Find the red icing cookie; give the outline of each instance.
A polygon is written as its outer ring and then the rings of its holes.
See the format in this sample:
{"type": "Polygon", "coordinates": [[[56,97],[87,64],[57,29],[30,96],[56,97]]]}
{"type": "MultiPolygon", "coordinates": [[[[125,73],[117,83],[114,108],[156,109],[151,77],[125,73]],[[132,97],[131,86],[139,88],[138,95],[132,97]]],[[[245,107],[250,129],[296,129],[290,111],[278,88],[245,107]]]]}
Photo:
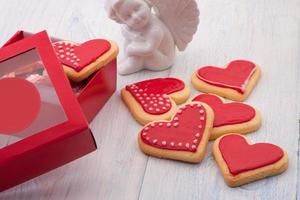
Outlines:
{"type": "Polygon", "coordinates": [[[146,153],[154,156],[190,162],[199,162],[203,159],[212,126],[213,118],[213,114],[210,108],[206,105],[199,103],[190,103],[192,104],[187,104],[181,107],[173,117],[171,121],[157,121],[149,124],[142,129],[139,135],[139,141],[141,149],[146,153]]]}
{"type": "Polygon", "coordinates": [[[287,168],[288,162],[286,153],[279,147],[275,145],[267,143],[258,143],[251,145],[244,136],[236,134],[229,134],[217,139],[213,146],[213,152],[217,162],[222,172],[227,183],[231,186],[236,186],[240,185],[269,176],[275,175],[281,173],[287,168]]]}
{"type": "Polygon", "coordinates": [[[230,62],[227,67],[225,69],[217,68],[219,67],[209,66],[203,67],[197,71],[198,78],[210,84],[215,85],[221,87],[227,87],[236,90],[241,93],[244,93],[245,88],[250,78],[256,69],[256,65],[254,63],[247,61],[239,60],[238,60],[230,62]]]}
{"type": "Polygon", "coordinates": [[[112,41],[108,41],[99,39],[94,39],[96,40],[91,40],[80,45],[78,44],[67,41],[61,41],[53,43],[53,46],[58,58],[62,65],[64,71],[68,78],[74,82],[80,82],[92,76],[99,70],[103,67],[107,66],[110,64],[115,65],[116,58],[118,54],[119,49],[116,43],[112,41]]]}
{"type": "Polygon", "coordinates": [[[209,105],[213,110],[215,115],[214,122],[214,128],[212,132],[211,139],[215,139],[220,136],[227,133],[237,132],[242,133],[248,133],[253,131],[260,127],[261,122],[259,113],[254,108],[249,105],[242,103],[237,102],[227,103],[223,103],[222,99],[216,95],[208,94],[202,94],[195,97],[192,101],[200,101],[205,103],[209,105]]]}
{"type": "Polygon", "coordinates": [[[173,78],[160,78],[158,79],[154,79],[140,82],[127,86],[126,85],[126,90],[130,92],[135,99],[143,108],[145,112],[156,115],[165,113],[171,109],[171,104],[170,97],[167,95],[184,89],[185,85],[181,80],[173,78]]]}
{"type": "Polygon", "coordinates": [[[218,127],[226,125],[230,125],[237,124],[249,121],[254,118],[256,113],[254,108],[248,105],[241,103],[223,103],[223,101],[218,97],[214,95],[206,94],[201,94],[194,98],[193,101],[200,101],[205,103],[209,105],[213,110],[215,114],[214,125],[214,127],[218,127]]]}
{"type": "Polygon", "coordinates": [[[111,45],[109,41],[100,39],[94,39],[96,40],[91,40],[84,43],[80,45],[72,42],[66,41],[61,41],[53,43],[53,46],[58,58],[60,62],[78,72],[80,71],[86,66],[92,63],[111,48],[111,45]]]}
{"type": "Polygon", "coordinates": [[[196,89],[208,93],[212,93],[228,98],[232,100],[241,101],[247,97],[254,87],[258,79],[260,74],[260,70],[258,66],[254,63],[250,61],[242,60],[236,60],[229,63],[226,68],[221,68],[213,66],[206,66],[201,68],[194,73],[192,80],[192,82],[196,89]]]}
{"type": "Polygon", "coordinates": [[[189,89],[185,86],[184,82],[178,79],[174,78],[158,78],[156,79],[152,79],[140,82],[134,84],[128,85],[122,91],[122,96],[125,102],[128,106],[133,114],[137,119],[140,123],[145,124],[154,120],[165,119],[169,119],[175,111],[176,105],[185,102],[189,95],[189,89]]]}

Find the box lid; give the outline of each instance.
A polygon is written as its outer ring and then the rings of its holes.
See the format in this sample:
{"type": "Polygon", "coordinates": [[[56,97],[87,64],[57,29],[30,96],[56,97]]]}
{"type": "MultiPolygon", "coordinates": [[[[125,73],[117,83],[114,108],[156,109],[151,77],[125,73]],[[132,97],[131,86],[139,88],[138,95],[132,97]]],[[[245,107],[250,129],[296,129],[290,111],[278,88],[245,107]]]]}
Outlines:
{"type": "Polygon", "coordinates": [[[0,116],[0,134],[21,136],[24,139],[0,149],[0,162],[28,151],[46,143],[81,132],[88,129],[88,124],[74,95],[68,80],[64,74],[62,67],[55,54],[49,38],[45,30],[34,35],[18,41],[0,49],[0,91],[1,95],[0,102],[0,107],[1,111],[0,116]]]}

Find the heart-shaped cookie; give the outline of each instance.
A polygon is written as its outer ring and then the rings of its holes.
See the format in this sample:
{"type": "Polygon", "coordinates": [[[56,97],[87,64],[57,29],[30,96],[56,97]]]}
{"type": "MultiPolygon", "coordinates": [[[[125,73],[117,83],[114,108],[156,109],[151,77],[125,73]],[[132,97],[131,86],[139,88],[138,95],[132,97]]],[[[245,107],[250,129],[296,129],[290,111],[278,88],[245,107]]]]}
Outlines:
{"type": "Polygon", "coordinates": [[[190,91],[183,81],[175,78],[157,78],[143,81],[133,84],[126,86],[121,92],[123,99],[138,122],[142,124],[146,124],[150,122],[155,120],[170,119],[175,112],[176,108],[176,104],[182,103],[186,101],[189,95],[190,91]]]}
{"type": "Polygon", "coordinates": [[[0,80],[0,90],[1,94],[0,103],[0,134],[15,134],[25,129],[31,125],[38,115],[41,106],[41,102],[40,95],[36,87],[31,83],[23,79],[17,78],[5,78],[0,80]]]}
{"type": "Polygon", "coordinates": [[[208,66],[202,67],[194,73],[192,78],[192,82],[196,89],[200,91],[208,93],[212,93],[237,101],[242,101],[247,98],[250,93],[254,87],[260,75],[260,70],[258,66],[254,63],[250,61],[242,60],[234,60],[227,65],[226,68],[221,68],[213,66],[208,66]]]}
{"type": "Polygon", "coordinates": [[[282,172],[286,169],[288,165],[288,161],[287,154],[279,147],[275,145],[267,143],[258,143],[251,145],[244,136],[236,134],[230,134],[221,137],[217,139],[213,146],[213,152],[216,160],[221,170],[227,184],[233,187],[264,178],[268,176],[272,176],[278,174],[282,172]]]}
{"type": "Polygon", "coordinates": [[[94,39],[96,40],[91,40],[86,42],[82,44],[77,44],[72,42],[66,41],[59,41],[52,44],[59,60],[62,64],[65,73],[71,81],[79,82],[86,79],[92,75],[100,69],[110,63],[115,59],[118,54],[119,50],[116,42],[99,39],[94,39]]]}
{"type": "Polygon", "coordinates": [[[91,40],[79,45],[75,43],[66,41],[61,41],[53,43],[53,46],[58,58],[60,62],[78,72],[82,70],[85,66],[89,65],[110,49],[111,45],[109,41],[100,39],[94,39],[96,40],[91,40]]]}
{"type": "Polygon", "coordinates": [[[213,122],[213,113],[210,107],[205,104],[198,102],[191,102],[193,103],[186,104],[180,107],[177,112],[173,117],[171,121],[156,121],[147,125],[141,130],[138,138],[140,147],[144,153],[158,157],[196,163],[200,162],[204,157],[206,151],[206,147],[210,136],[213,122]]]}
{"type": "Polygon", "coordinates": [[[213,110],[215,115],[214,120],[214,127],[211,136],[211,140],[216,138],[227,133],[235,133],[233,132],[242,133],[247,133],[252,132],[256,130],[260,127],[261,123],[261,118],[259,113],[256,109],[249,105],[242,103],[238,102],[226,103],[223,102],[222,98],[212,94],[200,94],[193,99],[193,101],[198,101],[203,102],[209,105],[213,110]]]}

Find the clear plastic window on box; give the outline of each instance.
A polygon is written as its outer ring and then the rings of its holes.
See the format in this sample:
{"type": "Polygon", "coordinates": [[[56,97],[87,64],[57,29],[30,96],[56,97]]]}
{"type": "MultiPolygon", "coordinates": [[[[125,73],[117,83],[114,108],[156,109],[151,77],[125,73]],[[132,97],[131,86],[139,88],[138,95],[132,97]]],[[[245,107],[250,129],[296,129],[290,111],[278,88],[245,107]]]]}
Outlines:
{"type": "MultiPolygon", "coordinates": [[[[37,113],[33,120],[28,123],[24,129],[16,132],[10,133],[1,132],[1,125],[0,128],[0,141],[5,141],[4,137],[5,138],[13,136],[10,140],[10,144],[22,139],[22,138],[30,136],[65,122],[68,120],[66,115],[51,81],[48,76],[45,68],[37,50],[33,49],[26,52],[6,60],[0,63],[0,80],[9,79],[20,79],[25,80],[31,83],[30,85],[33,85],[38,92],[40,97],[40,105],[37,113]]],[[[14,110],[13,106],[17,104],[22,107],[22,99],[13,99],[9,105],[4,105],[10,107],[11,110],[14,110]]],[[[0,148],[9,144],[1,144],[0,142],[0,148]]],[[[12,120],[18,120],[19,114],[12,120]]],[[[9,91],[12,92],[19,92],[17,91],[9,91]]],[[[34,104],[29,106],[35,106],[34,104]]],[[[4,115],[2,112],[2,118],[4,115]]]]}

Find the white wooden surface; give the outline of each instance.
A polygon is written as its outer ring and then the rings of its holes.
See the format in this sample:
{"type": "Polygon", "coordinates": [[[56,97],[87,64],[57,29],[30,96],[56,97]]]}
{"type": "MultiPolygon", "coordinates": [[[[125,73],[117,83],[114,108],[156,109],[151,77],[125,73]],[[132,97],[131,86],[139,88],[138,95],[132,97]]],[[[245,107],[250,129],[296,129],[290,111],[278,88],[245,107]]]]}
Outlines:
{"type": "MultiPolygon", "coordinates": [[[[201,11],[201,24],[195,39],[186,52],[178,54],[175,66],[170,70],[158,73],[144,72],[124,77],[119,77],[117,91],[91,125],[93,131],[99,147],[97,151],[74,162],[0,194],[0,199],[11,200],[41,200],[122,199],[186,199],[231,199],[297,199],[297,189],[298,169],[298,145],[299,131],[298,122],[299,112],[300,25],[300,0],[198,0],[201,11]],[[145,79],[155,77],[173,76],[181,78],[189,83],[192,72],[199,66],[211,64],[223,66],[230,59],[243,58],[252,60],[260,64],[263,72],[262,78],[247,102],[255,106],[261,111],[263,118],[263,126],[258,132],[248,136],[253,142],[268,141],[279,145],[287,150],[290,158],[289,168],[284,174],[234,189],[227,187],[224,182],[209,149],[205,160],[200,164],[194,165],[148,157],[142,154],[137,145],[136,137],[140,127],[133,119],[120,99],[119,90],[126,84],[145,79]]],[[[103,7],[103,0],[0,0],[0,43],[2,44],[16,31],[20,29],[36,32],[46,28],[51,35],[80,42],[93,38],[109,38],[115,40],[121,44],[122,40],[119,30],[119,26],[107,19],[103,7]]],[[[1,137],[0,147],[13,140],[1,137]]],[[[193,95],[198,93],[193,89],[193,95]]]]}

